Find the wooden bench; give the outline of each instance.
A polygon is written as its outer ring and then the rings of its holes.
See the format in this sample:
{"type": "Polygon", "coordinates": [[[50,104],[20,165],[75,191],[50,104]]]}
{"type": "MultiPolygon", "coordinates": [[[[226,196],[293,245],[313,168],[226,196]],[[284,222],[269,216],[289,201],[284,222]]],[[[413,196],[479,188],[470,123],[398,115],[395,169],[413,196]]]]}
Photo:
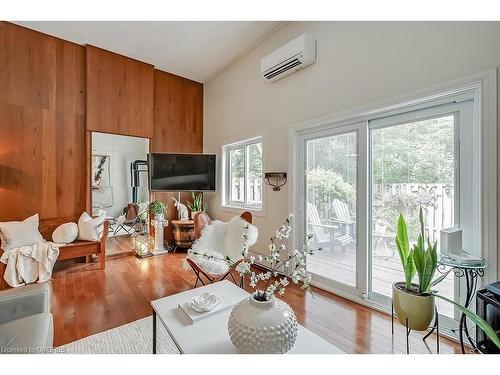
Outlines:
{"type": "MultiPolygon", "coordinates": [[[[103,225],[103,233],[100,241],[90,241],[76,240],[73,242],[60,247],[60,253],[57,260],[73,259],[85,256],[87,263],[92,255],[96,255],[99,257],[100,269],[105,269],[106,240],[109,232],[109,222],[106,220],[103,225]]],[[[74,218],[67,218],[69,219],[50,220],[52,221],[41,224],[39,230],[45,240],[52,241],[52,234],[57,227],[62,224],[68,222],[75,222],[74,218]]],[[[0,262],[0,289],[6,288],[8,286],[3,277],[5,271],[6,265],[0,262]]],[[[0,257],[3,253],[0,243],[0,257]]]]}

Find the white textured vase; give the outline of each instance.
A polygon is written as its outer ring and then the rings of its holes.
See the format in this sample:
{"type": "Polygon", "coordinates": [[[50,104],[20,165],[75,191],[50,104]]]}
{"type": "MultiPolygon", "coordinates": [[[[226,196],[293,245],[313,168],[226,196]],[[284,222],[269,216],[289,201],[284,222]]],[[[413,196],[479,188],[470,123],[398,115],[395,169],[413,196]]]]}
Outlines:
{"type": "Polygon", "coordinates": [[[253,298],[256,292],[251,297],[246,298],[238,303],[232,310],[229,318],[228,327],[229,334],[231,341],[241,353],[262,354],[278,354],[288,352],[293,346],[295,342],[297,334],[297,323],[295,315],[291,307],[283,301],[272,296],[270,301],[258,301],[253,298]]]}

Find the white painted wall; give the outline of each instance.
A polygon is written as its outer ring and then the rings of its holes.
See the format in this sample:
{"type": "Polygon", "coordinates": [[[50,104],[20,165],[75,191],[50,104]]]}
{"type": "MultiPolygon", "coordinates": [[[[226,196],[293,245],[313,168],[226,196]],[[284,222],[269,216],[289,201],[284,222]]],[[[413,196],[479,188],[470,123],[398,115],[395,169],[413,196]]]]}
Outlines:
{"type": "MultiPolygon", "coordinates": [[[[288,132],[289,124],[372,103],[500,66],[500,22],[406,22],[290,22],[228,68],[208,82],[204,89],[204,152],[217,154],[220,163],[221,144],[240,140],[258,135],[263,135],[263,151],[266,170],[294,172],[288,167],[288,132]],[[277,82],[267,82],[260,78],[260,59],[293,38],[305,32],[312,34],[317,40],[317,63],[277,82]]],[[[254,218],[260,232],[260,239],[254,250],[266,253],[268,239],[290,210],[287,185],[279,192],[274,192],[266,186],[266,216],[254,218]]],[[[216,193],[206,194],[206,200],[213,216],[226,219],[236,214],[220,210],[220,196],[216,193]]],[[[218,193],[222,189],[219,180],[218,193]]]]}
{"type": "MultiPolygon", "coordinates": [[[[92,154],[110,155],[110,178],[113,189],[113,206],[109,208],[104,208],[109,216],[117,217],[123,214],[123,209],[127,204],[132,202],[132,198],[130,168],[130,163],[135,160],[146,160],[149,149],[149,140],[144,138],[132,137],[92,132],[92,154]]],[[[138,197],[140,202],[144,202],[148,200],[148,188],[147,173],[142,173],[140,182],[141,186],[138,197]]]]}

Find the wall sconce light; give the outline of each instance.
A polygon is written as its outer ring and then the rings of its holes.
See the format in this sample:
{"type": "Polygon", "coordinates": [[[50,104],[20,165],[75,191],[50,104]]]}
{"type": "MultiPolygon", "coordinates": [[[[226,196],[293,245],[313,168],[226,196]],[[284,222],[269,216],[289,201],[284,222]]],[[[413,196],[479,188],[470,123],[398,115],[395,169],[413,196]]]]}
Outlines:
{"type": "Polygon", "coordinates": [[[273,187],[273,191],[278,191],[282,190],[280,188],[286,184],[287,180],[287,173],[285,172],[266,172],[264,175],[264,180],[266,184],[273,187]]]}
{"type": "Polygon", "coordinates": [[[132,242],[133,248],[138,258],[143,258],[152,256],[153,254],[151,250],[153,246],[154,242],[153,238],[149,234],[142,234],[132,235],[132,242]]]}

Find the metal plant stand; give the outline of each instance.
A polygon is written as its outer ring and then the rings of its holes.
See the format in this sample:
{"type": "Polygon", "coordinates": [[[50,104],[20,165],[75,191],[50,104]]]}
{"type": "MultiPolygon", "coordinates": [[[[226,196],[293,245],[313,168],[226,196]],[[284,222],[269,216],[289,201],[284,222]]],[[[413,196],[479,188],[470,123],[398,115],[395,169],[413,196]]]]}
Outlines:
{"type": "MultiPolygon", "coordinates": [[[[434,323],[430,331],[423,337],[423,342],[436,330],[436,353],[439,354],[440,348],[439,322],[439,316],[438,311],[435,305],[435,318],[434,323]]],[[[411,328],[408,327],[408,317],[405,321],[406,343],[406,353],[410,355],[409,346],[409,336],[411,332],[411,328]]],[[[391,331],[393,337],[394,335],[394,317],[395,317],[393,304],[391,301],[391,331]]]]}
{"type": "MultiPolygon", "coordinates": [[[[466,284],[466,295],[463,307],[468,308],[474,298],[477,288],[478,277],[482,278],[484,275],[484,269],[488,266],[485,262],[475,265],[468,265],[461,263],[459,263],[448,257],[442,257],[439,261],[437,271],[443,274],[450,271],[446,271],[446,266],[450,267],[454,274],[458,278],[465,278],[466,284]]],[[[458,330],[462,353],[465,353],[464,337],[464,333],[475,352],[477,349],[476,345],[473,339],[471,338],[467,324],[466,316],[463,312],[460,318],[458,330]]],[[[451,330],[455,333],[457,330],[451,330]]]]}

